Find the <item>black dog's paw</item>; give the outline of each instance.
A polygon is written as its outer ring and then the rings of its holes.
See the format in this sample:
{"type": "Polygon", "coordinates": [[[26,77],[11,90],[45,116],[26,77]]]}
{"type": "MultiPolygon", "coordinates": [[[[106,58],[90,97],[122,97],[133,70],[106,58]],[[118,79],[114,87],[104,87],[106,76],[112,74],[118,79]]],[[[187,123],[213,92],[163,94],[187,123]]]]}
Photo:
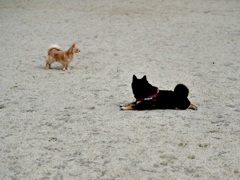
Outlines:
{"type": "Polygon", "coordinates": [[[121,111],[123,106],[121,105],[119,105],[119,106],[119,107],[121,111]]]}
{"type": "Polygon", "coordinates": [[[120,110],[128,110],[131,109],[127,106],[120,106],[120,110]]]}
{"type": "Polygon", "coordinates": [[[191,105],[187,108],[189,109],[196,110],[199,108],[195,105],[193,104],[189,104],[191,105]]]}
{"type": "Polygon", "coordinates": [[[120,110],[124,110],[124,105],[120,105],[119,104],[120,110]]]}
{"type": "Polygon", "coordinates": [[[132,104],[128,104],[126,105],[120,105],[120,110],[135,110],[135,106],[130,105],[132,104]]]}

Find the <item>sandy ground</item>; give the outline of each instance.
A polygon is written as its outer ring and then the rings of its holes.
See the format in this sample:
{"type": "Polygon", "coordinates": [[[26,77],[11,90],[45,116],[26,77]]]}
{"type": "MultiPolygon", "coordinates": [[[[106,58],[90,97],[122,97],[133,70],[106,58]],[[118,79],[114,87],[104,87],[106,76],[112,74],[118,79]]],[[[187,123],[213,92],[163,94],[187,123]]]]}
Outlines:
{"type": "Polygon", "coordinates": [[[145,179],[240,179],[240,173],[240,61],[240,0],[168,0],[118,0],[81,0],[70,1],[64,0],[14,0],[8,1],[0,0],[0,51],[1,57],[0,86],[0,179],[145,179]],[[150,83],[164,89],[173,89],[177,83],[183,83],[190,88],[189,99],[199,107],[198,111],[187,110],[183,111],[164,110],[148,111],[119,111],[119,104],[130,102],[134,100],[130,85],[133,73],[140,77],[146,74],[150,83]],[[44,70],[48,46],[54,42],[66,50],[73,42],[78,42],[81,52],[70,65],[70,70],[63,72],[59,63],[55,63],[52,70],[44,70]]]}

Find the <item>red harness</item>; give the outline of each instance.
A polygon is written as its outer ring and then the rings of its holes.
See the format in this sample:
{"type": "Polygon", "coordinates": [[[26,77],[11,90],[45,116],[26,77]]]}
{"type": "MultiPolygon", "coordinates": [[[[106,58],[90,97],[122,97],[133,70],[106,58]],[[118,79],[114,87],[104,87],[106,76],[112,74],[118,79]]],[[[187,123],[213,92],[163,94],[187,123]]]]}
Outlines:
{"type": "Polygon", "coordinates": [[[156,99],[157,96],[160,90],[161,89],[157,89],[156,93],[148,96],[149,97],[143,98],[136,98],[136,101],[139,102],[143,101],[145,99],[156,99]]]}

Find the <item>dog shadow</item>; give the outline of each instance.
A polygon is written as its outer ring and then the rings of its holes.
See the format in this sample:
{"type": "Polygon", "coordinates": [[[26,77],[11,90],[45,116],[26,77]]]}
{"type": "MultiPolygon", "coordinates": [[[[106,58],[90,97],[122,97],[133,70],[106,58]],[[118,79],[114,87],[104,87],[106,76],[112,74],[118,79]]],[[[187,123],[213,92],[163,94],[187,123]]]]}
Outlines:
{"type": "Polygon", "coordinates": [[[34,68],[41,70],[40,69],[42,70],[51,71],[60,71],[58,70],[63,71],[62,68],[62,66],[58,65],[52,65],[52,68],[50,69],[45,70],[47,69],[45,69],[45,65],[43,64],[44,65],[39,65],[34,68]]]}

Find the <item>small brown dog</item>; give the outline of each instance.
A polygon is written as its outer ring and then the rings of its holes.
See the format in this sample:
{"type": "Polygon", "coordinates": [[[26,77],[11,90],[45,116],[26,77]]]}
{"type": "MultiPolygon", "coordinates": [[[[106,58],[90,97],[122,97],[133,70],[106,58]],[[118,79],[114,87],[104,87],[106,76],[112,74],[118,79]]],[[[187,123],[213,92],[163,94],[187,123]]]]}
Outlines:
{"type": "Polygon", "coordinates": [[[54,61],[59,62],[62,64],[63,68],[64,71],[68,69],[69,62],[70,63],[73,59],[75,54],[80,52],[76,43],[75,43],[66,51],[61,50],[57,45],[55,45],[51,46],[48,50],[48,57],[46,62],[46,66],[45,68],[46,70],[50,68],[51,70],[51,65],[54,61]]]}

